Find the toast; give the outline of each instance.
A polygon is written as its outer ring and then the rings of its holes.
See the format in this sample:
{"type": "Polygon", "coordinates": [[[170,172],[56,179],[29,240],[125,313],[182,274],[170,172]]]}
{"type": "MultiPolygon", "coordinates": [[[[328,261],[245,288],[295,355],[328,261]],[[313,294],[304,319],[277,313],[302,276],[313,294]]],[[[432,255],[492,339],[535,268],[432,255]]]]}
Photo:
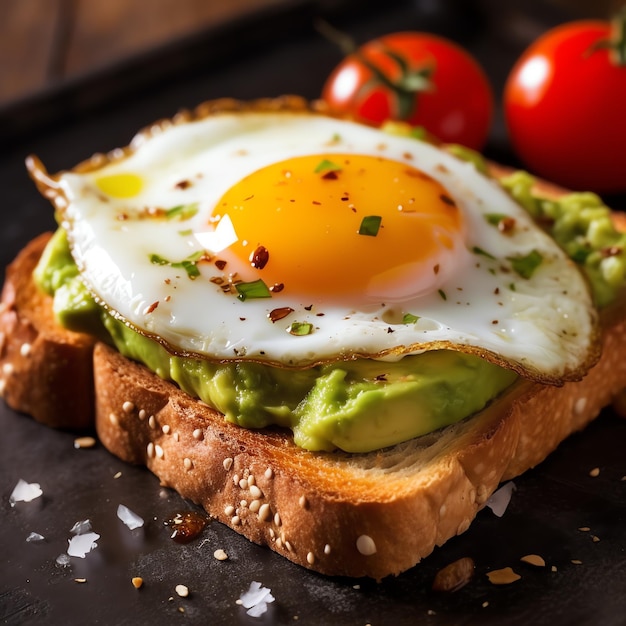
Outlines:
{"type": "MultiPolygon", "coordinates": [[[[62,329],[55,321],[52,298],[38,290],[32,274],[51,234],[43,234],[28,244],[7,269],[0,308],[0,390],[8,406],[49,426],[79,430],[94,427],[103,446],[123,460],[147,466],[163,484],[204,507],[209,514],[257,544],[265,545],[294,562],[322,574],[380,579],[409,569],[450,538],[465,531],[499,484],[537,465],[570,434],[585,427],[606,406],[617,400],[626,384],[626,363],[621,355],[626,348],[626,317],[623,312],[623,297],[600,312],[602,356],[582,380],[553,386],[520,378],[482,411],[452,426],[377,451],[365,453],[314,452],[295,446],[291,432],[277,427],[250,430],[228,423],[222,414],[90,336],[62,329]]],[[[542,183],[541,194],[559,196],[564,190],[542,183]]],[[[77,167],[79,172],[96,168],[103,158],[95,158],[77,167]]],[[[613,215],[619,229],[626,230],[624,216],[613,215]]],[[[505,170],[492,164],[492,175],[502,176],[505,170]]],[[[44,194],[48,183],[34,177],[44,194]]]]}
{"type": "Polygon", "coordinates": [[[286,430],[251,431],[225,422],[217,412],[91,337],[61,329],[53,322],[51,298],[40,293],[32,282],[32,271],[48,239],[45,233],[27,245],[8,269],[2,297],[2,393],[8,405],[50,426],[79,429],[87,427],[95,413],[95,427],[102,445],[125,461],[145,465],[166,485],[205,508],[210,515],[256,543],[266,545],[296,563],[324,574],[381,578],[410,568],[450,538],[465,531],[500,482],[514,477],[541,462],[568,435],[583,428],[626,387],[626,364],[621,356],[626,348],[626,322],[614,306],[602,314],[603,356],[583,380],[556,387],[520,380],[486,410],[454,426],[380,451],[364,454],[314,453],[296,447],[286,430]]]}

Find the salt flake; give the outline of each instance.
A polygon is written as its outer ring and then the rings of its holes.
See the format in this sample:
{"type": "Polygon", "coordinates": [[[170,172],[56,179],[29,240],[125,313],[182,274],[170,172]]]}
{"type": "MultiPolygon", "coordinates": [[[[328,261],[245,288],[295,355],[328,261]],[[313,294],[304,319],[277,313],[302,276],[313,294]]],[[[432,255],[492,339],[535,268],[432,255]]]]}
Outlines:
{"type": "Polygon", "coordinates": [[[502,517],[504,514],[510,502],[512,494],[516,487],[513,481],[509,481],[493,493],[484,506],[488,506],[497,517],[502,517]]]}
{"type": "Polygon", "coordinates": [[[144,524],[144,519],[132,511],[124,505],[120,504],[117,510],[117,515],[120,520],[131,530],[142,527],[144,524]]]}
{"type": "Polygon", "coordinates": [[[31,532],[26,539],[26,542],[39,542],[44,540],[44,536],[36,532],[31,532]]]}
{"type": "Polygon", "coordinates": [[[15,506],[15,503],[20,501],[29,502],[41,496],[43,492],[41,489],[40,484],[36,483],[28,483],[22,479],[19,479],[11,494],[9,499],[11,506],[15,506]]]}
{"type": "Polygon", "coordinates": [[[267,604],[272,602],[276,599],[272,596],[270,588],[261,587],[261,583],[254,581],[251,584],[249,589],[240,596],[239,603],[247,609],[247,614],[253,617],[258,617],[267,611],[267,604]]]}
{"type": "Polygon", "coordinates": [[[68,545],[69,543],[67,554],[75,557],[84,558],[88,552],[97,547],[96,541],[100,538],[99,534],[92,532],[87,532],[87,533],[76,535],[72,538],[68,540],[68,545]]]}
{"type": "Polygon", "coordinates": [[[92,529],[91,523],[89,519],[78,521],[73,525],[70,531],[73,535],[82,535],[87,533],[91,531],[92,529]]]}

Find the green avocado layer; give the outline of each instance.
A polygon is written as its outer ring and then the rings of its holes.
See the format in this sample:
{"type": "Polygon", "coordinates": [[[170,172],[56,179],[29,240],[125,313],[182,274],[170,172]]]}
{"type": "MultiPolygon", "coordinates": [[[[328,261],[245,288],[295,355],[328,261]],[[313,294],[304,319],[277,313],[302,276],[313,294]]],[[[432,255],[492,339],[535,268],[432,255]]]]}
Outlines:
{"type": "Polygon", "coordinates": [[[295,444],[310,450],[332,450],[337,448],[350,452],[366,452],[402,442],[459,421],[481,409],[515,380],[518,375],[475,356],[449,351],[436,351],[389,362],[362,359],[329,364],[301,370],[285,369],[249,362],[218,363],[206,360],[172,355],[159,343],[134,331],[108,314],[96,304],[83,284],[70,254],[65,231],[59,228],[49,243],[35,272],[37,283],[54,297],[54,311],[60,324],[69,329],[94,334],[112,343],[126,357],[141,362],[162,378],[176,382],[182,389],[222,412],[228,421],[249,428],[261,428],[272,425],[287,427],[293,431],[295,444]]]}

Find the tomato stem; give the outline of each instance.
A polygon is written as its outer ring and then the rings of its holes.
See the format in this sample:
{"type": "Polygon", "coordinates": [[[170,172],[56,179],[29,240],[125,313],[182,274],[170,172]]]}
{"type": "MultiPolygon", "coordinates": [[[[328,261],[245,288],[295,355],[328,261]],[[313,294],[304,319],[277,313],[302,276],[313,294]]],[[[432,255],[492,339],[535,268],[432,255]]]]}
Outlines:
{"type": "Polygon", "coordinates": [[[345,56],[352,55],[372,73],[374,80],[388,89],[395,95],[397,104],[397,117],[401,120],[407,120],[412,116],[417,107],[417,97],[420,92],[432,91],[435,87],[430,79],[434,71],[434,64],[426,65],[416,69],[411,69],[405,58],[387,46],[377,42],[384,54],[396,64],[400,72],[400,78],[394,81],[382,70],[363,55],[352,37],[336,28],[326,21],[320,18],[315,21],[314,26],[321,35],[338,46],[345,56]]]}
{"type": "Polygon", "coordinates": [[[616,60],[616,64],[622,66],[626,65],[626,4],[616,15],[613,19],[612,23],[613,27],[613,49],[616,60]]]}
{"type": "Polygon", "coordinates": [[[610,38],[597,41],[588,51],[591,54],[602,49],[607,49],[613,63],[618,66],[626,66],[626,5],[611,19],[612,30],[610,38]]]}

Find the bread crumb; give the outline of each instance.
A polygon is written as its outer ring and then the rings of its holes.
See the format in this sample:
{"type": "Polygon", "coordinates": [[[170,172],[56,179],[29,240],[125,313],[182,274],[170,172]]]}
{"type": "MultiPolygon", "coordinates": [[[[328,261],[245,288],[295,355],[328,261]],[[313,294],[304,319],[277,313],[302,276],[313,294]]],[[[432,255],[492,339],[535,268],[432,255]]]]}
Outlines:
{"type": "Polygon", "coordinates": [[[219,561],[223,561],[228,559],[228,554],[222,549],[216,549],[214,553],[214,558],[219,561]]]}
{"type": "Polygon", "coordinates": [[[469,557],[464,557],[452,562],[437,572],[432,585],[433,591],[451,592],[459,590],[470,581],[474,573],[475,568],[474,561],[469,557]]]}
{"type": "Polygon", "coordinates": [[[77,583],[81,583],[80,584],[88,582],[86,578],[76,578],[73,580],[77,583]]]}
{"type": "Polygon", "coordinates": [[[140,589],[143,585],[143,579],[140,577],[133,577],[131,580],[132,585],[137,589],[140,589]]]}
{"type": "Polygon", "coordinates": [[[492,584],[497,585],[511,584],[522,578],[510,567],[506,567],[504,568],[487,572],[487,576],[492,584]]]}
{"type": "Polygon", "coordinates": [[[176,585],[175,590],[178,596],[183,597],[188,597],[189,595],[189,591],[188,587],[182,584],[178,584],[180,585],[176,585]]]}
{"type": "Polygon", "coordinates": [[[590,469],[589,476],[591,477],[595,477],[599,476],[600,472],[600,468],[598,467],[596,467],[591,470],[590,469]]]}
{"type": "Polygon", "coordinates": [[[484,601],[481,606],[483,607],[481,608],[485,608],[489,606],[489,601],[484,601]]]}
{"type": "Polygon", "coordinates": [[[572,558],[571,563],[577,565],[581,565],[582,563],[582,561],[578,559],[573,559],[572,558]]]}
{"type": "Polygon", "coordinates": [[[538,567],[545,567],[546,563],[544,559],[540,556],[535,554],[529,554],[524,556],[520,559],[521,561],[538,567]]]}
{"type": "Polygon", "coordinates": [[[84,437],[79,437],[74,440],[74,446],[76,449],[89,448],[93,448],[96,444],[96,438],[89,436],[82,436],[84,437]]]}

